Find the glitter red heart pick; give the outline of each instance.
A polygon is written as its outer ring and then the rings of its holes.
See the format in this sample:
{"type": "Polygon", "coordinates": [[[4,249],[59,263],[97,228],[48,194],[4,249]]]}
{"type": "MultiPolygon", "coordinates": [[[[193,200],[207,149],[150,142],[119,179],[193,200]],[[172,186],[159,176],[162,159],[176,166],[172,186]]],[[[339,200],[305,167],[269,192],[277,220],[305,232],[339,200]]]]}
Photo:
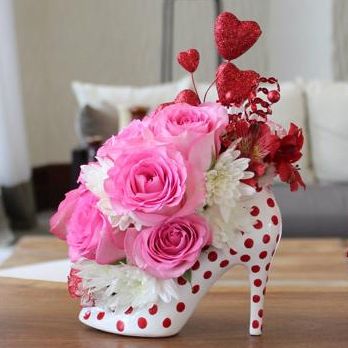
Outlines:
{"type": "Polygon", "coordinates": [[[175,103],[186,103],[194,106],[198,106],[200,103],[200,102],[199,98],[195,92],[189,89],[185,89],[178,94],[175,99],[175,103]]]}
{"type": "Polygon", "coordinates": [[[214,32],[217,49],[220,55],[227,60],[235,59],[244,53],[256,43],[262,32],[258,24],[253,21],[239,21],[237,17],[231,13],[227,12],[223,12],[216,18],[214,32]]]}
{"type": "Polygon", "coordinates": [[[195,49],[188,49],[190,50],[180,52],[178,53],[177,58],[178,63],[187,71],[191,73],[195,72],[199,64],[199,61],[200,57],[199,52],[195,49]]]}
{"type": "Polygon", "coordinates": [[[252,70],[244,71],[239,70],[234,64],[228,62],[220,65],[217,71],[216,85],[220,103],[223,105],[228,106],[232,105],[239,106],[246,100],[255,89],[258,84],[259,80],[259,74],[252,70]]]}

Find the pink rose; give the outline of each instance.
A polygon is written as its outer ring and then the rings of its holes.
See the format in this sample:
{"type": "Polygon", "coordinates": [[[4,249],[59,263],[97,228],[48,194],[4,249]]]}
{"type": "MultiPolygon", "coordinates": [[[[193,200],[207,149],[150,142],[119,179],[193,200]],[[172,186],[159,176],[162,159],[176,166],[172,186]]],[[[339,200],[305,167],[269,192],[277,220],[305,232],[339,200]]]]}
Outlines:
{"type": "Polygon", "coordinates": [[[108,172],[108,177],[105,181],[104,188],[111,201],[115,213],[120,215],[131,213],[142,225],[152,226],[161,222],[170,216],[191,214],[204,200],[204,180],[203,173],[199,173],[193,168],[187,166],[181,154],[170,145],[140,143],[137,147],[124,148],[114,162],[114,166],[108,172]]]}
{"type": "Polygon", "coordinates": [[[127,235],[125,243],[128,262],[134,263],[140,268],[156,277],[166,279],[177,277],[182,275],[190,268],[191,268],[199,256],[203,247],[211,243],[211,231],[203,217],[196,215],[190,215],[184,217],[172,218],[157,226],[145,229],[138,233],[133,231],[127,235]]]}
{"type": "Polygon", "coordinates": [[[99,157],[108,157],[112,158],[117,154],[119,149],[132,144],[136,145],[138,143],[153,138],[153,133],[148,127],[149,122],[149,118],[146,117],[142,120],[134,120],[125,128],[121,130],[119,134],[111,137],[99,148],[97,155],[99,157]]]}
{"type": "Polygon", "coordinates": [[[208,103],[198,106],[194,106],[184,103],[177,103],[166,107],[151,116],[149,126],[158,140],[173,143],[181,151],[185,158],[190,159],[190,163],[196,161],[203,166],[202,170],[207,170],[211,163],[212,158],[216,157],[220,150],[220,143],[219,138],[225,126],[228,122],[228,115],[226,109],[220,105],[213,103],[208,103]]]}
{"type": "Polygon", "coordinates": [[[69,192],[59,206],[57,211],[50,220],[51,232],[62,239],[66,239],[69,247],[69,253],[70,259],[74,262],[82,258],[94,260],[98,263],[103,264],[111,263],[125,257],[124,246],[124,239],[125,233],[112,228],[107,218],[98,210],[97,206],[98,198],[95,196],[82,185],[78,188],[69,192]]]}

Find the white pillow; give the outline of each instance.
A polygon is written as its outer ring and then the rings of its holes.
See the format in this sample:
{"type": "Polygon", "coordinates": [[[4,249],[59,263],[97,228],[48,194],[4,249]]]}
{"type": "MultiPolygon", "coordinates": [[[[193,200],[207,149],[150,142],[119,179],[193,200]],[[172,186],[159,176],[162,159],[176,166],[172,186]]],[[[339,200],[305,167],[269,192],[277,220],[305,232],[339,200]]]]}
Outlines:
{"type": "MultiPolygon", "coordinates": [[[[303,156],[300,161],[299,164],[301,168],[301,174],[306,184],[313,183],[314,179],[313,171],[311,169],[311,165],[309,149],[309,142],[307,122],[305,99],[303,89],[299,83],[285,82],[281,84],[281,98],[279,102],[273,105],[273,114],[270,116],[272,120],[280,124],[287,129],[289,129],[290,123],[293,122],[303,129],[305,140],[303,151],[303,156]]],[[[215,102],[218,98],[216,88],[214,85],[209,91],[206,101],[215,102]]],[[[209,85],[208,83],[198,83],[198,91],[202,99],[209,85]]]]}
{"type": "Polygon", "coordinates": [[[310,130],[311,134],[311,142],[313,157],[314,170],[319,180],[327,182],[348,182],[348,167],[347,163],[348,153],[348,83],[340,82],[323,82],[315,81],[307,84],[306,88],[307,92],[310,130]]]}
{"type": "Polygon", "coordinates": [[[103,85],[79,82],[77,81],[72,82],[72,88],[78,103],[80,109],[87,105],[104,112],[108,112],[114,109],[119,116],[120,130],[129,123],[131,116],[129,110],[130,107],[137,106],[149,107],[151,109],[164,102],[172,101],[181,90],[191,88],[191,80],[189,76],[177,81],[163,84],[141,87],[103,85]]]}
{"type": "Polygon", "coordinates": [[[280,83],[281,93],[281,98],[278,103],[274,104],[272,107],[273,112],[270,118],[281,125],[288,130],[291,122],[302,128],[305,140],[302,151],[303,155],[299,163],[301,170],[300,172],[302,177],[306,184],[311,184],[314,180],[313,170],[311,168],[310,144],[310,140],[308,128],[308,122],[304,90],[302,84],[294,82],[286,82],[280,83]]]}

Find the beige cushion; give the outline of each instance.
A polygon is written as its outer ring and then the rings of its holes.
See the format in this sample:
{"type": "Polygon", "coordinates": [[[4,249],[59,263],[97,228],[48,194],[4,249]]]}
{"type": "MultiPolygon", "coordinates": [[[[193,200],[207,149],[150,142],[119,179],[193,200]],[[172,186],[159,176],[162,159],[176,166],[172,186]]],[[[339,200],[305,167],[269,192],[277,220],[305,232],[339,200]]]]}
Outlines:
{"type": "Polygon", "coordinates": [[[306,87],[308,101],[309,119],[314,170],[316,175],[320,181],[329,182],[348,182],[348,166],[347,162],[348,154],[348,83],[342,82],[328,82],[318,81],[309,83],[306,87]]]}

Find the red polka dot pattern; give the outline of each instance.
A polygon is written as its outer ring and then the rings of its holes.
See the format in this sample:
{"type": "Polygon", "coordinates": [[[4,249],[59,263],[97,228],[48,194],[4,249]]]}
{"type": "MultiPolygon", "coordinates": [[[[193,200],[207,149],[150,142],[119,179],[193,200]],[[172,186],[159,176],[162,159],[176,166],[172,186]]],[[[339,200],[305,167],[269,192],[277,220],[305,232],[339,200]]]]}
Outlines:
{"type": "Polygon", "coordinates": [[[244,241],[244,245],[245,247],[250,249],[251,248],[253,247],[254,243],[254,241],[250,238],[249,238],[244,241]]]}
{"type": "Polygon", "coordinates": [[[180,302],[178,303],[176,308],[178,312],[182,312],[184,311],[186,306],[185,305],[183,302],[180,302]]]}
{"type": "Polygon", "coordinates": [[[201,287],[197,284],[198,285],[194,285],[192,288],[192,293],[195,294],[199,292],[200,288],[201,287]]]}
{"type": "Polygon", "coordinates": [[[256,279],[254,280],[254,284],[256,287],[260,287],[262,284],[262,280],[260,279],[256,279]]]}
{"type": "Polygon", "coordinates": [[[278,225],[279,221],[277,216],[275,215],[274,214],[271,218],[272,222],[274,225],[278,225]]]}
{"type": "Polygon", "coordinates": [[[258,315],[261,319],[263,316],[263,311],[261,308],[258,312],[258,315]]]}
{"type": "Polygon", "coordinates": [[[256,265],[255,265],[251,267],[252,272],[254,273],[258,273],[260,270],[260,266],[256,265]]]}
{"type": "Polygon", "coordinates": [[[245,254],[241,256],[240,259],[242,262],[248,262],[250,260],[250,256],[246,254],[245,254]]]}
{"type": "Polygon", "coordinates": [[[263,224],[261,220],[257,220],[257,222],[252,226],[256,229],[261,229],[263,226],[263,224]]]}
{"type": "Polygon", "coordinates": [[[260,296],[258,295],[254,295],[252,299],[254,303],[258,303],[260,300],[260,296]]]}
{"type": "Polygon", "coordinates": [[[266,234],[264,235],[262,241],[263,239],[263,243],[268,244],[269,243],[271,238],[269,234],[266,234]]]}
{"type": "Polygon", "coordinates": [[[267,205],[272,208],[275,207],[275,202],[272,198],[268,198],[267,201],[267,205]]]}
{"type": "Polygon", "coordinates": [[[166,318],[164,319],[162,324],[164,328],[169,328],[171,325],[171,320],[170,318],[166,318]]]}
{"type": "Polygon", "coordinates": [[[126,315],[128,315],[132,313],[133,311],[133,307],[129,307],[125,312],[126,315]]]}
{"type": "Polygon", "coordinates": [[[255,320],[252,322],[252,327],[255,329],[259,328],[259,321],[255,320]]]}
{"type": "Polygon", "coordinates": [[[253,206],[251,209],[250,214],[253,216],[258,216],[260,212],[260,210],[257,206],[253,206]]]}
{"type": "Polygon", "coordinates": [[[228,260],[224,260],[220,262],[220,267],[223,268],[227,267],[229,265],[229,261],[228,260]]]}
{"type": "Polygon", "coordinates": [[[270,267],[270,263],[268,263],[265,268],[266,270],[267,271],[268,271],[270,267]]]}
{"type": "Polygon", "coordinates": [[[92,312],[88,311],[84,314],[83,319],[88,320],[90,318],[91,314],[91,313],[92,312]]]}
{"type": "Polygon", "coordinates": [[[262,259],[266,258],[267,256],[267,251],[263,251],[259,254],[259,258],[262,259]]]}
{"type": "Polygon", "coordinates": [[[215,251],[211,251],[208,255],[208,257],[209,261],[213,262],[216,261],[218,256],[216,252],[215,251]]]}
{"type": "Polygon", "coordinates": [[[192,267],[192,270],[195,271],[199,269],[200,265],[200,263],[198,259],[192,267]]]}
{"type": "Polygon", "coordinates": [[[145,329],[147,326],[147,322],[146,318],[142,317],[141,316],[138,320],[138,327],[141,329],[145,329]]]}
{"type": "Polygon", "coordinates": [[[210,279],[212,275],[212,272],[210,271],[206,271],[203,276],[205,280],[206,279],[210,279]]]}
{"type": "Polygon", "coordinates": [[[150,309],[149,307],[149,312],[151,315],[155,315],[156,314],[158,310],[158,307],[155,303],[150,309]]]}
{"type": "Polygon", "coordinates": [[[99,320],[102,320],[104,318],[105,314],[105,312],[99,312],[97,316],[98,321],[99,320]]]}
{"type": "Polygon", "coordinates": [[[180,285],[184,285],[188,282],[187,281],[186,279],[182,277],[178,277],[177,280],[178,284],[180,285]]]}
{"type": "Polygon", "coordinates": [[[235,250],[231,248],[230,251],[231,256],[232,255],[236,255],[237,254],[237,250],[236,252],[235,250]]]}
{"type": "Polygon", "coordinates": [[[124,330],[124,322],[120,320],[118,320],[116,324],[116,327],[118,331],[123,332],[124,330]]]}

